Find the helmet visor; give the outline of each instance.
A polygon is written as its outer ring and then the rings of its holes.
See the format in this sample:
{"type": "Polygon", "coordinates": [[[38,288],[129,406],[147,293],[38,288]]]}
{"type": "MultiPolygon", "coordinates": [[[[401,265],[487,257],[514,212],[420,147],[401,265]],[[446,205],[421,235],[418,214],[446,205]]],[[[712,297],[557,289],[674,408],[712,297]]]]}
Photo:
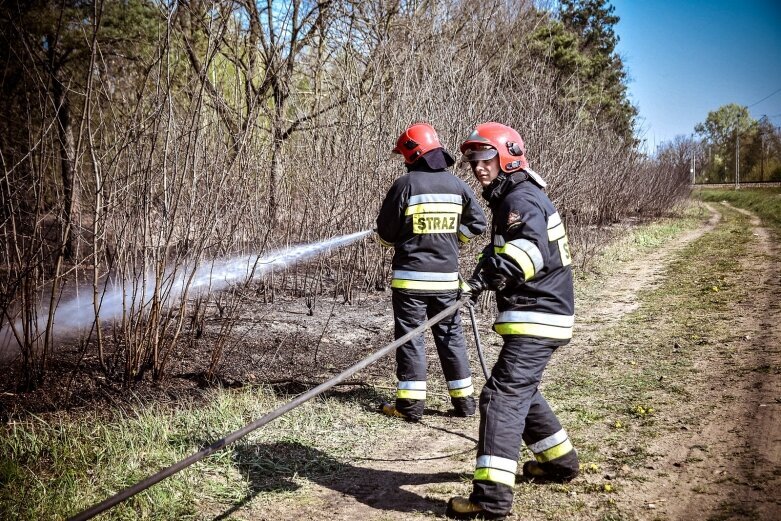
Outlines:
{"type": "Polygon", "coordinates": [[[488,160],[493,158],[498,154],[497,150],[490,146],[480,145],[481,146],[472,147],[468,148],[464,153],[465,159],[470,162],[484,160],[488,160]]]}

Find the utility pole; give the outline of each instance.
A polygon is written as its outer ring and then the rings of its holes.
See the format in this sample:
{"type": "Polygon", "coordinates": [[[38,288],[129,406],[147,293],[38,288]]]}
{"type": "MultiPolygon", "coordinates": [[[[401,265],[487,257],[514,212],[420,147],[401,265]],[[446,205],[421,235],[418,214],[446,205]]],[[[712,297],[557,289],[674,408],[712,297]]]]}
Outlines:
{"type": "Polygon", "coordinates": [[[740,177],[739,168],[739,137],[737,124],[735,130],[736,141],[736,145],[735,168],[735,190],[739,190],[739,175],[740,177]]]}
{"type": "Polygon", "coordinates": [[[763,131],[761,138],[762,138],[761,147],[761,181],[763,182],[765,181],[764,177],[764,173],[765,151],[765,134],[763,131]]]}

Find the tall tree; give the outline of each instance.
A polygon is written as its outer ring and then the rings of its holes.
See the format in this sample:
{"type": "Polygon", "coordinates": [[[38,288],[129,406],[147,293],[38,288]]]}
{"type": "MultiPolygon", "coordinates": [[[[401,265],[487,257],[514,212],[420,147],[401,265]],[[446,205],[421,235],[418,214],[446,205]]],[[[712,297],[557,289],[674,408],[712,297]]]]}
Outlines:
{"type": "MultiPolygon", "coordinates": [[[[47,113],[53,113],[62,196],[61,205],[62,245],[65,257],[72,260],[75,251],[75,242],[72,230],[80,212],[80,201],[77,183],[76,144],[74,129],[74,109],[72,105],[74,84],[84,78],[78,78],[86,46],[85,35],[91,22],[92,6],[90,2],[69,0],[55,4],[45,0],[22,2],[18,0],[3,6],[3,15],[13,29],[13,40],[10,47],[10,57],[18,63],[17,70],[24,75],[22,89],[29,92],[37,91],[48,98],[47,113]]],[[[23,125],[29,123],[25,120],[17,122],[23,125]]]]}
{"type": "Polygon", "coordinates": [[[755,126],[742,134],[741,145],[741,168],[745,168],[745,175],[741,174],[742,179],[756,181],[766,181],[776,178],[781,172],[781,152],[781,146],[781,132],[778,128],[773,126],[769,118],[764,116],[757,121],[755,126]]]}
{"type": "Polygon", "coordinates": [[[714,157],[710,169],[713,177],[721,181],[729,179],[729,174],[735,171],[736,160],[741,146],[745,152],[739,166],[742,170],[746,161],[746,144],[750,143],[756,132],[757,122],[750,116],[747,107],[732,103],[723,106],[709,113],[705,121],[695,126],[695,132],[704,137],[714,149],[714,157]]]}
{"type": "Polygon", "coordinates": [[[634,119],[637,112],[628,99],[626,86],[627,78],[621,57],[615,52],[619,38],[614,29],[619,20],[614,8],[605,0],[561,0],[558,20],[552,18],[539,26],[532,36],[535,43],[534,50],[550,61],[556,70],[563,93],[568,100],[584,105],[589,113],[600,122],[607,125],[629,141],[633,141],[634,119]]]}
{"type": "Polygon", "coordinates": [[[388,28],[383,24],[370,26],[392,15],[396,8],[380,9],[372,13],[373,19],[364,18],[362,2],[325,0],[261,1],[253,0],[219,2],[216,7],[200,2],[190,2],[181,6],[176,14],[185,49],[192,68],[203,85],[228,132],[235,154],[246,145],[246,139],[257,129],[268,131],[270,150],[270,171],[268,191],[268,216],[272,222],[277,218],[280,188],[283,177],[281,162],[286,142],[300,129],[316,129],[318,116],[338,108],[349,100],[357,101],[365,95],[364,80],[371,81],[370,57],[381,38],[377,33],[388,28]],[[323,71],[333,68],[337,62],[354,63],[361,78],[358,91],[346,92],[338,81],[323,82],[323,71]],[[227,61],[235,68],[243,93],[242,99],[232,99],[236,86],[217,82],[206,73],[220,60],[227,61]]]}

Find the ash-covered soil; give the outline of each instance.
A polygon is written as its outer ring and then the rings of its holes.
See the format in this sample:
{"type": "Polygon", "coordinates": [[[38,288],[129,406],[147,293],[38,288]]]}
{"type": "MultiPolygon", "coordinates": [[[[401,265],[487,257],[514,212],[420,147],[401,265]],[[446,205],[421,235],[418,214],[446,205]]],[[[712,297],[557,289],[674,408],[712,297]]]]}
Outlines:
{"type": "MultiPolygon", "coordinates": [[[[216,305],[207,311],[203,331],[198,337],[185,335],[179,342],[163,379],[154,382],[149,371],[139,381],[123,382],[120,374],[108,375],[101,368],[94,345],[83,348],[75,338],[58,343],[50,358],[45,381],[34,390],[25,390],[20,355],[5,363],[0,378],[0,421],[27,415],[62,410],[100,410],[102,404],[119,407],[154,401],[170,401],[199,396],[215,386],[234,387],[245,385],[270,384],[294,393],[321,383],[392,341],[392,311],[389,291],[371,291],[357,294],[353,301],[346,303],[342,295],[336,298],[320,297],[310,309],[305,298],[279,298],[273,303],[245,302],[231,317],[221,317],[216,305]],[[219,360],[212,374],[208,372],[216,350],[220,350],[219,360]]],[[[349,380],[349,384],[358,384],[374,376],[387,377],[392,368],[374,364],[349,380]]],[[[110,364],[118,358],[109,340],[105,358],[110,364]]],[[[106,337],[111,338],[110,329],[106,328],[106,337]]]]}

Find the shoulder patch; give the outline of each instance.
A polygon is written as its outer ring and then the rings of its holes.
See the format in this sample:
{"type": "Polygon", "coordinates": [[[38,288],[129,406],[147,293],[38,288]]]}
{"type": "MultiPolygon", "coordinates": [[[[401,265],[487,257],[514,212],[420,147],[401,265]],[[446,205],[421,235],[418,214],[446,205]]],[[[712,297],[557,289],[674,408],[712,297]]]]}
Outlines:
{"type": "Polygon", "coordinates": [[[510,226],[517,223],[521,220],[521,217],[519,213],[513,210],[511,210],[508,215],[507,224],[509,226],[510,226]]]}

